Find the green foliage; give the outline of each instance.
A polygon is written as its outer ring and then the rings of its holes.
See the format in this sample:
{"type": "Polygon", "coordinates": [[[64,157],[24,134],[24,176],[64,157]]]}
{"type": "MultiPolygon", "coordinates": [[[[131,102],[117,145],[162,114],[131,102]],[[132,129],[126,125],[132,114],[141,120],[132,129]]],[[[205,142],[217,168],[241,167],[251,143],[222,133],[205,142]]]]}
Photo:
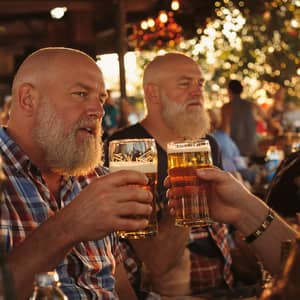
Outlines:
{"type": "MultiPolygon", "coordinates": [[[[231,1],[216,1],[215,16],[208,20],[205,29],[199,29],[196,36],[192,39],[183,41],[166,50],[178,50],[186,53],[198,62],[201,66],[207,79],[207,92],[212,106],[220,106],[226,99],[226,82],[230,79],[242,79],[246,87],[246,94],[252,96],[255,101],[268,102],[279,85],[285,86],[287,91],[287,101],[300,101],[300,5],[300,0],[270,0],[264,2],[264,6],[256,13],[244,7],[242,1],[238,2],[242,6],[238,7],[231,1]]],[[[150,58],[149,54],[145,55],[143,51],[139,57],[140,64],[144,65],[150,58]]],[[[153,55],[157,54],[157,48],[153,55]]]]}

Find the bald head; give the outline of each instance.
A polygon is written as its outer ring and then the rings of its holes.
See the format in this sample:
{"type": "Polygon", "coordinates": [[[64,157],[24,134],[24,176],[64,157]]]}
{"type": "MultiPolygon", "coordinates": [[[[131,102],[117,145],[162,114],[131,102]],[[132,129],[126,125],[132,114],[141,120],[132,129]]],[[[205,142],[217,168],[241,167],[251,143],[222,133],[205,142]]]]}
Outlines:
{"type": "Polygon", "coordinates": [[[204,97],[203,93],[204,83],[204,78],[201,70],[199,66],[194,60],[182,53],[176,52],[172,52],[156,57],[145,68],[143,81],[144,97],[145,106],[147,110],[146,118],[143,121],[143,125],[150,133],[156,137],[156,133],[159,132],[162,144],[169,140],[184,137],[199,137],[205,134],[209,125],[207,115],[204,106],[204,97]]]}
{"type": "MultiPolygon", "coordinates": [[[[99,144],[101,133],[100,125],[103,114],[103,103],[107,95],[102,74],[95,61],[88,55],[75,49],[57,47],[40,49],[26,58],[18,70],[13,82],[12,107],[7,129],[10,135],[38,165],[44,162],[47,156],[50,167],[60,166],[63,160],[63,153],[58,160],[56,149],[65,141],[70,140],[65,146],[65,154],[69,148],[70,153],[75,153],[73,149],[79,149],[81,145],[97,142],[99,144]],[[88,123],[93,132],[89,138],[81,139],[82,128],[88,123]],[[57,141],[56,145],[52,150],[47,145],[56,143],[51,141],[57,141]],[[22,126],[22,132],[19,131],[22,126]]],[[[63,164],[66,171],[68,164],[75,165],[76,158],[89,152],[89,145],[86,150],[83,145],[83,147],[74,159],[70,156],[68,162],[63,164]]],[[[85,159],[80,160],[80,165],[85,159]]]]}
{"type": "Polygon", "coordinates": [[[157,56],[147,65],[144,72],[143,83],[144,86],[151,82],[156,84],[167,78],[170,74],[174,74],[174,71],[180,68],[181,70],[188,69],[190,70],[191,67],[199,72],[199,67],[194,60],[182,53],[178,52],[171,52],[166,54],[157,56]]]}
{"type": "Polygon", "coordinates": [[[13,99],[16,98],[17,91],[19,86],[24,82],[35,85],[43,84],[44,82],[48,82],[50,81],[61,72],[64,66],[70,67],[69,63],[70,64],[72,60],[80,58],[90,62],[95,65],[93,59],[83,52],[75,49],[59,47],[51,47],[38,50],[26,58],[19,68],[15,76],[12,87],[12,93],[13,99]]]}

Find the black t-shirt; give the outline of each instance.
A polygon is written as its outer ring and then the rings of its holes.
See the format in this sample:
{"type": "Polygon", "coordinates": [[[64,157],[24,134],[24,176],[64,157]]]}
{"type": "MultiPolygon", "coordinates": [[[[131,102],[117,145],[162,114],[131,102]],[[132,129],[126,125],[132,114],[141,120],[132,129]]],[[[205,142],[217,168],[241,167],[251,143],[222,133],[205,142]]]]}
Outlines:
{"type": "MultiPolygon", "coordinates": [[[[157,203],[161,208],[161,204],[167,204],[166,192],[163,182],[167,175],[168,170],[168,166],[167,155],[166,151],[156,142],[158,157],[158,172],[157,195],[157,203]]],[[[119,139],[142,138],[153,138],[140,123],[127,127],[123,128],[116,132],[106,140],[104,145],[105,151],[105,165],[108,166],[108,149],[109,141],[119,139]]],[[[203,239],[197,239],[189,243],[188,243],[187,247],[192,251],[204,256],[213,257],[220,257],[220,251],[216,244],[213,240],[211,236],[207,238],[203,239]]],[[[208,135],[206,137],[209,141],[211,148],[212,157],[213,163],[216,167],[222,168],[222,159],[220,150],[218,145],[215,139],[212,136],[208,135]]],[[[158,219],[160,219],[160,209],[158,212],[158,219]]]]}

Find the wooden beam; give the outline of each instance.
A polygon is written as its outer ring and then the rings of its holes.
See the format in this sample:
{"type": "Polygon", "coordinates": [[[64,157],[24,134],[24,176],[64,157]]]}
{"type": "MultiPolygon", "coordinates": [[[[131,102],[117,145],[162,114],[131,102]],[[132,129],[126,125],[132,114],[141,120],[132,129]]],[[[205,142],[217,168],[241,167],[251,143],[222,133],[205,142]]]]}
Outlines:
{"type": "Polygon", "coordinates": [[[117,40],[118,48],[120,79],[120,86],[121,98],[127,98],[126,87],[126,79],[125,71],[124,56],[126,52],[127,45],[126,38],[127,40],[126,29],[126,17],[125,0],[118,0],[117,3],[117,40]]]}
{"type": "Polygon", "coordinates": [[[86,10],[90,11],[94,9],[95,7],[94,1],[84,1],[60,0],[62,1],[56,0],[42,0],[44,1],[38,0],[0,0],[0,15],[15,15],[32,13],[48,11],[53,8],[58,7],[66,6],[69,10],[86,11],[86,10]]]}

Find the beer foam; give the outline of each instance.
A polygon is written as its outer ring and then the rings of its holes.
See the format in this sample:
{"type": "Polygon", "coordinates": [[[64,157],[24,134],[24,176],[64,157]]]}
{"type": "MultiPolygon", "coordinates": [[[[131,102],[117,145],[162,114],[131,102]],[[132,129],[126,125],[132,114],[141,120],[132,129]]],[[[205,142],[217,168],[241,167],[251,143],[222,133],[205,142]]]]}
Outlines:
{"type": "Polygon", "coordinates": [[[114,172],[122,170],[129,170],[138,171],[144,173],[156,173],[157,171],[157,163],[151,162],[110,162],[109,165],[109,170],[110,172],[114,172]]]}
{"type": "Polygon", "coordinates": [[[177,147],[173,145],[168,145],[167,148],[167,153],[178,153],[195,152],[210,152],[211,150],[210,145],[204,145],[194,146],[188,147],[190,146],[182,147],[177,147]]]}

